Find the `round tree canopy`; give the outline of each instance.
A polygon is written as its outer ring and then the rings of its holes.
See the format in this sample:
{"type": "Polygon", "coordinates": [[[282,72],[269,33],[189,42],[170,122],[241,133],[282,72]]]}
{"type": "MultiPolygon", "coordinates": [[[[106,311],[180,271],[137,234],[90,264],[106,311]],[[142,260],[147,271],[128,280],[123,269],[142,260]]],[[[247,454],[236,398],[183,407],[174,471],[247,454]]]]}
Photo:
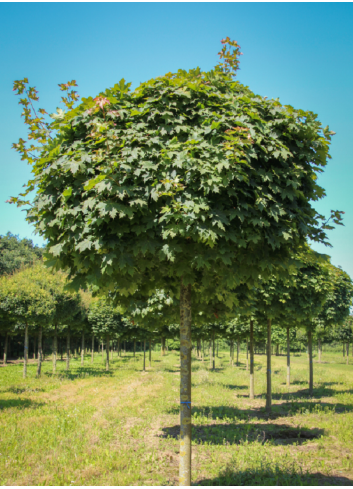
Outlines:
{"type": "Polygon", "coordinates": [[[209,73],[197,69],[170,73],[142,84],[132,93],[124,80],[94,99],[88,98],[74,110],[54,115],[57,134],[48,144],[33,167],[34,179],[28,187],[38,189],[35,201],[28,213],[28,218],[48,241],[48,265],[69,269],[74,285],[85,287],[89,283],[104,291],[116,288],[122,296],[144,291],[148,294],[157,288],[171,290],[182,281],[193,284],[193,293],[210,294],[231,307],[234,299],[231,289],[242,282],[256,281],[260,270],[263,278],[277,267],[285,266],[290,251],[307,239],[324,240],[326,236],[319,226],[316,212],[310,203],[325,194],[316,182],[317,173],[326,165],[330,135],[328,128],[323,129],[315,114],[281,105],[278,100],[267,100],[233,79],[229,71],[222,64],[209,73]]]}

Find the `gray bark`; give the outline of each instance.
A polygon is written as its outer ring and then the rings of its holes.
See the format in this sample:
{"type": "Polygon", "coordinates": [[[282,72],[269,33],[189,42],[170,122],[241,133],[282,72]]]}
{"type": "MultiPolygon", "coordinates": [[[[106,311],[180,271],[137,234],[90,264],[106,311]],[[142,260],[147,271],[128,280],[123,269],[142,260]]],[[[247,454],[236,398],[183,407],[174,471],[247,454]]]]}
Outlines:
{"type": "Polygon", "coordinates": [[[24,363],[23,374],[23,378],[26,378],[27,374],[27,370],[28,352],[28,325],[26,321],[25,332],[24,351],[24,363]]]}
{"type": "Polygon", "coordinates": [[[57,353],[57,324],[55,323],[54,335],[53,340],[53,373],[56,373],[56,369],[57,353]]]}
{"type": "Polygon", "coordinates": [[[38,340],[38,352],[37,369],[36,376],[38,379],[41,375],[41,371],[43,355],[42,344],[42,326],[39,327],[38,340]]]}
{"type": "Polygon", "coordinates": [[[180,447],[179,470],[179,486],[191,486],[191,349],[192,345],[191,338],[191,285],[185,286],[181,281],[180,300],[180,361],[181,365],[180,386],[180,447]]]}
{"type": "Polygon", "coordinates": [[[8,331],[6,334],[5,341],[3,357],[3,364],[6,365],[7,363],[7,359],[8,343],[8,336],[9,338],[8,331]]]}
{"type": "Polygon", "coordinates": [[[81,366],[84,366],[84,362],[85,346],[85,333],[86,332],[82,331],[81,346],[81,366]]]}
{"type": "Polygon", "coordinates": [[[110,338],[108,334],[106,337],[106,371],[109,371],[109,358],[110,342],[110,338]]]}
{"type": "Polygon", "coordinates": [[[66,345],[66,371],[69,371],[70,367],[70,328],[69,326],[67,330],[66,345]]]}
{"type": "Polygon", "coordinates": [[[267,383],[266,404],[266,410],[267,412],[271,412],[272,408],[272,396],[271,375],[271,319],[268,319],[267,322],[267,383]]]}
{"type": "Polygon", "coordinates": [[[146,369],[146,342],[144,339],[143,346],[143,371],[147,370],[146,369]]]}
{"type": "Polygon", "coordinates": [[[250,395],[250,399],[254,399],[254,348],[253,327],[253,322],[251,319],[250,324],[250,395]]]}
{"type": "Polygon", "coordinates": [[[308,346],[309,366],[309,395],[312,396],[313,394],[313,365],[312,346],[312,332],[310,331],[308,331],[308,346]]]}
{"type": "Polygon", "coordinates": [[[246,371],[250,370],[249,369],[248,362],[249,364],[249,351],[248,338],[246,338],[246,371]]]}
{"type": "Polygon", "coordinates": [[[290,386],[290,342],[289,327],[287,327],[287,379],[286,384],[289,389],[290,386]]]}

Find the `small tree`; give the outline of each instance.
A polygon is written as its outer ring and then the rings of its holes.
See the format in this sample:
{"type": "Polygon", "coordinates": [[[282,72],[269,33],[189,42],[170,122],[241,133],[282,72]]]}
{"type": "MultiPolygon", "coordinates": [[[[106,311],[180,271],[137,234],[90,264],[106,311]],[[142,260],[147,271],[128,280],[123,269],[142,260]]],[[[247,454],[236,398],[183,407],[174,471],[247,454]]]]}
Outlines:
{"type": "Polygon", "coordinates": [[[38,324],[47,324],[53,317],[55,310],[55,303],[51,294],[48,289],[49,279],[48,281],[49,272],[40,264],[35,266],[25,268],[17,272],[12,275],[0,277],[0,309],[17,321],[24,323],[25,326],[24,363],[23,377],[25,378],[27,374],[28,346],[28,327],[38,324]]]}
{"type": "Polygon", "coordinates": [[[92,332],[95,336],[106,339],[106,370],[109,371],[109,360],[110,340],[113,335],[122,335],[124,328],[124,323],[121,315],[118,310],[110,305],[104,297],[94,300],[91,305],[88,312],[88,320],[91,326],[92,332]]]}

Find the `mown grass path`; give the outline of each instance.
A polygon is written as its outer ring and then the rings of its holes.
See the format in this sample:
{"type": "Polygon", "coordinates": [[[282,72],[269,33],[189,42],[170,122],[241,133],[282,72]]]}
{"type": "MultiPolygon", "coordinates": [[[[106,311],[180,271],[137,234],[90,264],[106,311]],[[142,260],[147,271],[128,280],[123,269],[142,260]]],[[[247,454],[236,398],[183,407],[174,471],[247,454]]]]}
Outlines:
{"type": "MultiPolygon", "coordinates": [[[[28,379],[22,379],[22,364],[0,367],[0,484],[5,485],[178,485],[179,361],[177,353],[169,353],[165,358],[154,352],[152,368],[142,373],[142,357],[139,353],[135,361],[130,353],[122,358],[113,357],[110,372],[106,372],[101,355],[96,354],[93,366],[88,354],[83,369],[79,360],[72,360],[70,373],[65,372],[65,361],[58,361],[57,374],[53,377],[51,361],[44,362],[42,379],[35,379],[36,364],[28,364],[28,379]]],[[[273,413],[269,417],[265,412],[265,355],[255,355],[255,400],[249,401],[249,375],[245,368],[245,355],[241,354],[239,367],[229,367],[229,353],[222,352],[216,360],[216,371],[208,371],[208,358],[203,362],[194,358],[192,375],[193,433],[193,485],[353,485],[353,365],[346,365],[339,354],[324,354],[323,363],[314,367],[314,398],[309,398],[307,389],[308,363],[306,355],[292,356],[292,384],[288,392],[286,385],[286,358],[273,356],[273,413]]]]}

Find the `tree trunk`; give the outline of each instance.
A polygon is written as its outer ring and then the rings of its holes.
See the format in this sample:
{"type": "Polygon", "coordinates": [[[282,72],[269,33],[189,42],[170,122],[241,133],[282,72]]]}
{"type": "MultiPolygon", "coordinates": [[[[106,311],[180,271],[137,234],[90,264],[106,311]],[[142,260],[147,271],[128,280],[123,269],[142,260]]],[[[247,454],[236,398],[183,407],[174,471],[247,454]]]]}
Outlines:
{"type": "Polygon", "coordinates": [[[210,340],[209,343],[209,358],[210,356],[209,363],[209,368],[212,369],[212,340],[210,340]]]}
{"type": "Polygon", "coordinates": [[[277,344],[276,347],[276,356],[279,356],[279,344],[277,344]]]}
{"type": "Polygon", "coordinates": [[[91,357],[91,362],[93,365],[94,361],[94,334],[92,334],[92,342],[91,357]]]}
{"type": "Polygon", "coordinates": [[[8,331],[6,334],[5,341],[3,357],[3,364],[6,365],[7,363],[7,359],[8,343],[8,331]]]}
{"type": "Polygon", "coordinates": [[[345,344],[343,343],[342,347],[343,345],[343,359],[345,356],[345,344]]]}
{"type": "Polygon", "coordinates": [[[248,364],[249,363],[248,361],[249,351],[248,338],[246,338],[246,371],[250,370],[249,369],[248,364]]]}
{"type": "Polygon", "coordinates": [[[250,399],[254,399],[254,347],[253,328],[253,322],[254,321],[250,320],[250,395],[250,399]]]}
{"type": "Polygon", "coordinates": [[[85,333],[86,332],[82,331],[81,346],[81,366],[84,366],[84,361],[85,345],[85,333]]]}
{"type": "Polygon", "coordinates": [[[57,351],[57,324],[55,323],[54,335],[53,342],[53,372],[55,375],[56,371],[57,351]]]}
{"type": "Polygon", "coordinates": [[[212,345],[212,369],[214,372],[215,368],[215,335],[213,332],[212,345]]]}
{"type": "Polygon", "coordinates": [[[348,366],[349,362],[349,342],[347,342],[346,345],[346,363],[348,366]]]}
{"type": "Polygon", "coordinates": [[[290,340],[289,327],[287,327],[287,379],[286,384],[288,389],[290,386],[290,340]]]}
{"type": "Polygon", "coordinates": [[[42,326],[39,327],[38,338],[38,351],[37,370],[36,376],[38,379],[41,375],[41,370],[43,354],[42,347],[42,326]]]}
{"type": "Polygon", "coordinates": [[[66,371],[69,371],[70,367],[70,327],[68,327],[66,338],[66,371]]]}
{"type": "Polygon", "coordinates": [[[267,412],[271,412],[272,407],[272,403],[271,374],[271,319],[268,319],[267,322],[267,384],[266,405],[266,410],[267,412]]]}
{"type": "Polygon", "coordinates": [[[163,336],[161,339],[161,355],[164,356],[165,356],[165,339],[163,336]]]}
{"type": "Polygon", "coordinates": [[[146,358],[145,352],[146,354],[146,342],[144,339],[143,346],[143,371],[147,370],[146,369],[146,361],[144,360],[146,360],[145,356],[146,358]]]}
{"type": "Polygon", "coordinates": [[[35,361],[36,357],[36,343],[37,337],[35,336],[33,340],[33,345],[34,349],[33,354],[33,358],[35,361]]]}
{"type": "Polygon", "coordinates": [[[101,348],[102,358],[102,362],[104,358],[104,349],[103,340],[101,343],[101,348]]]}
{"type": "Polygon", "coordinates": [[[237,343],[237,356],[236,365],[239,366],[239,358],[240,346],[240,342],[238,338],[237,343]]]}
{"type": "Polygon", "coordinates": [[[219,358],[219,340],[217,340],[217,358],[219,358]]]}
{"type": "Polygon", "coordinates": [[[166,340],[166,352],[169,352],[168,345],[168,340],[166,340]]]}
{"type": "Polygon", "coordinates": [[[309,365],[309,395],[312,396],[313,394],[313,374],[312,347],[312,332],[310,331],[308,331],[308,345],[309,365]]]}
{"type": "Polygon", "coordinates": [[[205,343],[203,339],[202,340],[202,362],[204,362],[205,352],[205,343]]]}
{"type": "Polygon", "coordinates": [[[110,343],[110,338],[108,334],[106,337],[106,371],[109,371],[109,359],[110,343]]]}
{"type": "Polygon", "coordinates": [[[181,281],[180,300],[180,361],[181,365],[180,386],[180,443],[179,486],[191,486],[191,345],[191,285],[185,286],[181,281]]]}
{"type": "Polygon", "coordinates": [[[149,366],[151,369],[152,354],[151,343],[151,339],[149,342],[149,366]]]}
{"type": "Polygon", "coordinates": [[[24,350],[24,363],[23,374],[23,378],[26,378],[27,374],[27,370],[28,352],[28,325],[26,321],[25,331],[24,350]]]}

